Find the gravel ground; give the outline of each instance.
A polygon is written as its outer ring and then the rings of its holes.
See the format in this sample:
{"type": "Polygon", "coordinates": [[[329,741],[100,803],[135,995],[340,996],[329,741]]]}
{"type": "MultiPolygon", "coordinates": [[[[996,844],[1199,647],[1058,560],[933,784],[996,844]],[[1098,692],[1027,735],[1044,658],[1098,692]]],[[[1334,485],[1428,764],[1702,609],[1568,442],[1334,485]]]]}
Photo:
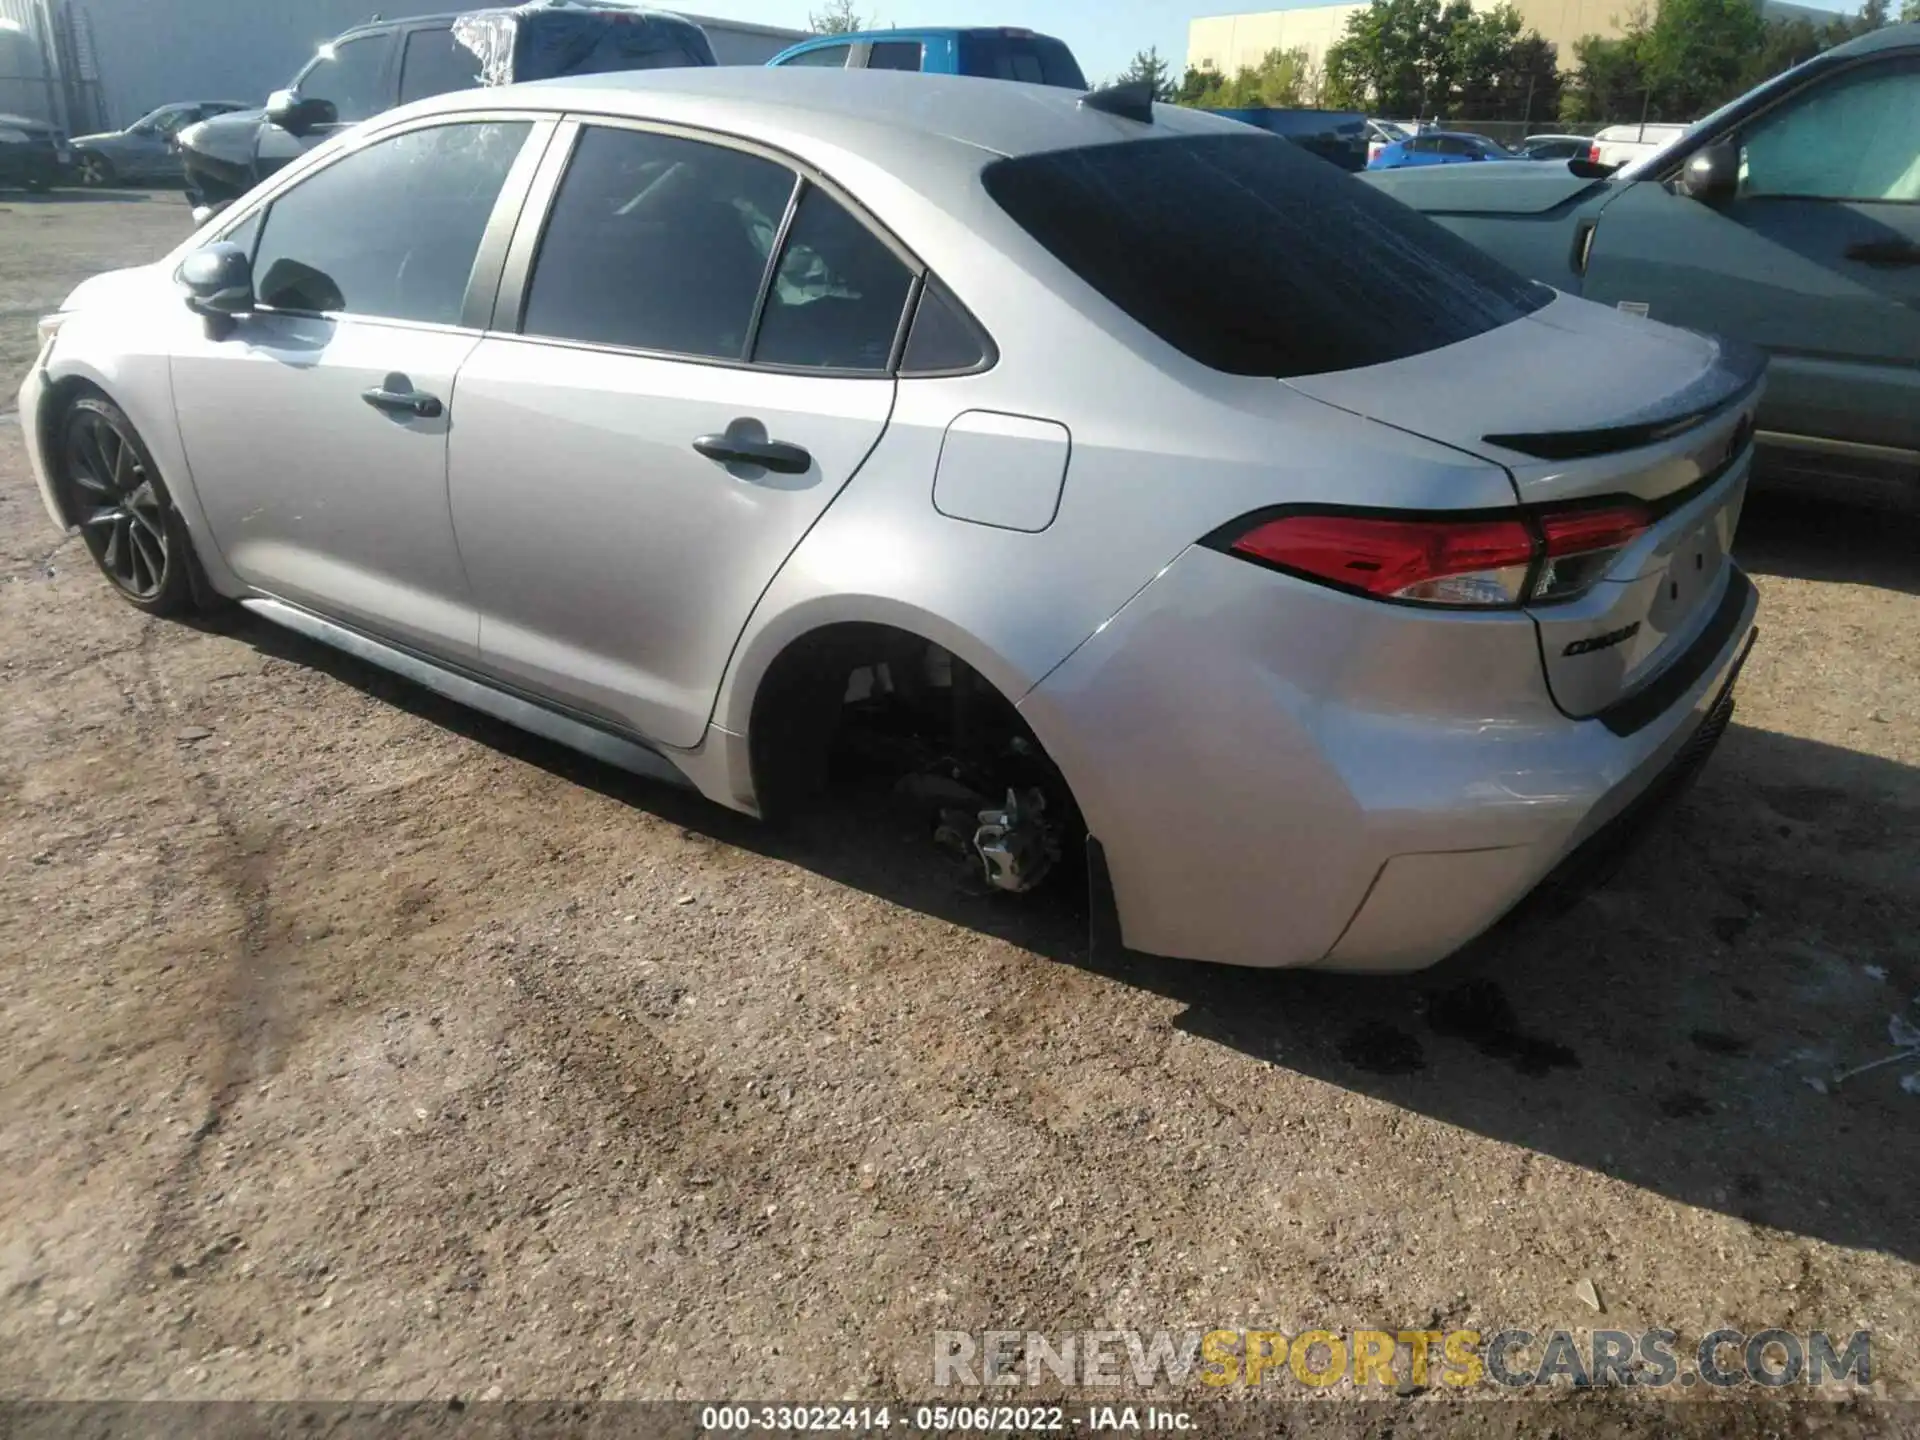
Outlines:
{"type": "MultiPolygon", "coordinates": [[[[1872,1330],[1876,1389],[1920,1393],[1920,1101],[1888,1066],[1821,1094],[1809,1081],[1887,1053],[1888,1019],[1920,994],[1920,532],[1907,522],[1759,496],[1741,539],[1765,606],[1735,725],[1699,785],[1607,890],[1420,977],[1364,982],[1131,959],[1095,966],[1072,915],[959,894],[885,813],[858,810],[785,834],[579,760],[241,616],[199,626],[150,622],[113,598],[79,545],[50,531],[10,419],[0,435],[0,1397],[925,1397],[935,1330],[1526,1326],[1872,1330]]],[[[179,196],[133,192],[37,203],[0,196],[0,410],[31,356],[33,319],[89,271],[150,257],[185,230],[179,196]]]]}

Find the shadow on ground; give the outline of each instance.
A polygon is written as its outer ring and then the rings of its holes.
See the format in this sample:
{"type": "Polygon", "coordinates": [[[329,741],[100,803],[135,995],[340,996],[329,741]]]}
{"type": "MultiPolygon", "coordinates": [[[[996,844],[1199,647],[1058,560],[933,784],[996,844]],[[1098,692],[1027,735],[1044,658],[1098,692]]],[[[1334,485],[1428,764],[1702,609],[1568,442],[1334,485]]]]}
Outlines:
{"type": "MultiPolygon", "coordinates": [[[[1920,995],[1920,960],[1912,920],[1920,911],[1920,770],[1842,749],[1733,724],[1702,777],[1607,885],[1558,918],[1510,926],[1434,970],[1404,978],[1358,978],[1252,971],[1122,953],[1094,959],[1082,896],[1041,903],[979,893],[940,863],[926,834],[879,795],[859,797],[794,829],[773,830],[686,793],[611,770],[235,611],[218,626],[269,654],[310,666],[442,726],[691,830],[1179,1002],[1177,1027],[1272,1064],[1696,1205],[1789,1232],[1920,1261],[1920,1211],[1910,1191],[1920,1167],[1920,1101],[1897,1088],[1906,1067],[1888,1067],[1825,1094],[1807,1083],[1886,1052],[1887,1016],[1920,995]]],[[[1765,501],[1743,548],[1763,573],[1840,575],[1912,590],[1920,573],[1920,550],[1886,539],[1885,518],[1800,512],[1765,501]]]]}
{"type": "Polygon", "coordinates": [[[1752,491],[1743,511],[1735,551],[1742,564],[1752,573],[1831,583],[1861,584],[1920,595],[1920,515],[1855,506],[1794,491],[1752,491]]]}
{"type": "Polygon", "coordinates": [[[45,205],[75,203],[148,203],[154,196],[141,191],[87,188],[89,189],[58,189],[37,193],[33,192],[0,190],[0,205],[45,205]]]}

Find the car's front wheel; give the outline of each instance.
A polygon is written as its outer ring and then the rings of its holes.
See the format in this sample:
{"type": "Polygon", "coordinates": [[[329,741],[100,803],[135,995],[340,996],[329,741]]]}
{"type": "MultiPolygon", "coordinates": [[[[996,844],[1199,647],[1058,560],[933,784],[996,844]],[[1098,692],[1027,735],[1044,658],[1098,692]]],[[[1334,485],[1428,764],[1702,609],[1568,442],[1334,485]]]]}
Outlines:
{"type": "Polygon", "coordinates": [[[116,178],[115,168],[104,155],[88,152],[82,154],[78,161],[79,177],[83,185],[91,187],[104,187],[113,184],[116,178]]]}
{"type": "Polygon", "coordinates": [[[195,608],[194,561],[187,533],[145,444],[124,411],[103,397],[85,394],[70,405],[62,421],[57,456],[67,515],[77,526],[98,567],[128,601],[148,613],[165,616],[185,613],[195,608]]]}

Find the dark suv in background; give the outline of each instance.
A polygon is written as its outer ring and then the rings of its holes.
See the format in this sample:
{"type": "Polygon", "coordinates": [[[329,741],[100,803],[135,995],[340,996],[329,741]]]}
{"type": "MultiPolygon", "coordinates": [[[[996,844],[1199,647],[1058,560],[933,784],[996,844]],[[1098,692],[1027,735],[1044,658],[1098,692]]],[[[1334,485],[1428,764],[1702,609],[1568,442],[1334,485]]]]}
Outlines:
{"type": "Polygon", "coordinates": [[[716,64],[712,49],[700,26],[665,12],[567,7],[535,12],[484,11],[419,17],[357,26],[323,47],[286,88],[275,92],[265,108],[219,116],[181,131],[179,143],[191,204],[217,209],[337,131],[414,100],[475,86],[607,71],[716,64]]]}
{"type": "Polygon", "coordinates": [[[44,122],[23,116],[0,113],[0,188],[21,188],[37,192],[46,190],[60,179],[65,167],[64,142],[58,131],[44,122]]]}

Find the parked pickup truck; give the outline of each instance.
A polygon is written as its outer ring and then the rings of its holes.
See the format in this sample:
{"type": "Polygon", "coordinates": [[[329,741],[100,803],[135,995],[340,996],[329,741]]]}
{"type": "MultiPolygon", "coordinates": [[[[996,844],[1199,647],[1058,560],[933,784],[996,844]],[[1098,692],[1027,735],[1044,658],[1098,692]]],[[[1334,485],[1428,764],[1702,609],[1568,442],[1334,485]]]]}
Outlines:
{"type": "Polygon", "coordinates": [[[1593,136],[1587,157],[1591,163],[1617,168],[1654,154],[1681,137],[1689,127],[1684,125],[1665,123],[1642,123],[1610,126],[1599,131],[1593,136]]]}
{"type": "Polygon", "coordinates": [[[1823,53],[1724,107],[1654,154],[1607,177],[1582,164],[1472,165],[1366,172],[1364,180],[1421,211],[1529,277],[1628,313],[1749,342],[1771,353],[1770,380],[1757,418],[1765,472],[1906,504],[1920,499],[1920,23],[1886,27],[1823,53]]]}
{"type": "Polygon", "coordinates": [[[929,73],[968,75],[1085,90],[1088,86],[1077,60],[1065,42],[1021,28],[955,28],[886,29],[818,37],[798,43],[770,59],[768,65],[902,70],[929,73]]]}
{"type": "Polygon", "coordinates": [[[545,2],[511,8],[408,18],[357,26],[321,48],[285,89],[273,93],[266,107],[217,116],[180,131],[179,146],[191,204],[216,210],[330,135],[402,103],[473,86],[620,70],[715,65],[716,58],[706,30],[686,18],[664,12],[545,2]]]}

